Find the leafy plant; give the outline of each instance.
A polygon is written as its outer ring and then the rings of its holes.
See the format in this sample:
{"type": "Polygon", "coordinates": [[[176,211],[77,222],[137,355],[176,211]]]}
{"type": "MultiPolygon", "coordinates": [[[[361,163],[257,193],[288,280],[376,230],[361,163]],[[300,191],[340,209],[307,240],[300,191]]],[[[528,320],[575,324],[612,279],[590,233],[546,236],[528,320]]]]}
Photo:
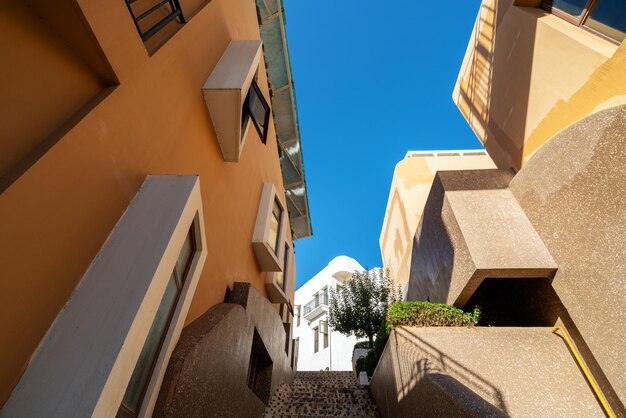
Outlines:
{"type": "Polygon", "coordinates": [[[385,316],[390,305],[401,299],[401,291],[395,288],[389,277],[388,271],[380,269],[356,271],[338,290],[331,289],[331,298],[329,306],[329,323],[332,328],[345,335],[353,334],[360,338],[368,337],[369,347],[373,346],[375,335],[385,320],[385,316]]]}
{"type": "Polygon", "coordinates": [[[426,327],[429,326],[464,326],[471,327],[476,325],[480,318],[481,312],[478,306],[471,312],[467,312],[450,305],[419,301],[395,302],[389,309],[386,318],[388,323],[391,327],[406,326],[426,327]]]}

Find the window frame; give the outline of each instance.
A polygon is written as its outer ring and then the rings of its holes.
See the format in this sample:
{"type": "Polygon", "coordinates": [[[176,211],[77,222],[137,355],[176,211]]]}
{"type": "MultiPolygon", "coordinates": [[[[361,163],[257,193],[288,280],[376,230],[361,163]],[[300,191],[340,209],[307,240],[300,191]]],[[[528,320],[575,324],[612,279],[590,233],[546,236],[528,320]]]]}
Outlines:
{"type": "Polygon", "coordinates": [[[329,333],[328,322],[329,321],[324,320],[320,321],[320,331],[323,336],[323,349],[328,348],[329,344],[329,333]],[[324,332],[324,328],[321,323],[324,323],[325,325],[326,332],[324,332]]]}
{"type": "MultiPolygon", "coordinates": [[[[163,350],[179,304],[184,290],[184,286],[189,275],[194,260],[199,250],[197,243],[198,239],[196,231],[198,227],[196,219],[194,219],[183,242],[183,247],[180,248],[179,254],[173,268],[172,274],[176,288],[176,295],[167,317],[166,325],[162,332],[158,342],[156,351],[154,357],[151,362],[147,367],[148,371],[146,380],[140,389],[140,394],[137,401],[136,410],[134,411],[124,404],[123,398],[116,416],[118,418],[136,418],[141,415],[142,407],[152,379],[159,362],[160,355],[163,350]],[[178,263],[183,249],[188,237],[191,237],[191,252],[180,277],[178,271],[178,263]]],[[[161,303],[166,294],[164,293],[160,303],[161,303]]],[[[155,318],[152,323],[154,324],[155,318]]]]}
{"type": "Polygon", "coordinates": [[[286,206],[279,197],[275,187],[272,183],[264,183],[262,189],[252,240],[252,244],[255,255],[261,271],[266,272],[282,272],[284,261],[284,251],[287,240],[284,231],[288,230],[287,219],[287,210],[286,206]],[[271,221],[275,202],[279,206],[282,211],[280,216],[277,234],[277,244],[274,250],[269,242],[270,238],[271,221]]]}
{"type": "Polygon", "coordinates": [[[320,352],[319,351],[319,326],[317,326],[313,328],[314,336],[313,343],[314,341],[314,353],[320,352]]]}
{"type": "Polygon", "coordinates": [[[245,119],[245,123],[242,124],[242,138],[239,140],[243,142],[243,137],[248,134],[248,127],[251,123],[255,128],[263,144],[266,145],[269,128],[269,122],[271,109],[269,104],[262,92],[255,77],[253,79],[246,95],[242,108],[242,123],[245,119]],[[255,93],[265,111],[265,115],[262,126],[266,129],[262,130],[259,123],[257,122],[253,112],[249,105],[251,92],[255,93]]]}
{"type": "Polygon", "coordinates": [[[587,1],[580,15],[581,16],[574,16],[550,4],[550,0],[541,0],[538,7],[574,25],[590,32],[602,38],[615,44],[620,45],[622,41],[613,38],[585,24],[590,17],[596,4],[602,0],[587,0],[587,1]]]}

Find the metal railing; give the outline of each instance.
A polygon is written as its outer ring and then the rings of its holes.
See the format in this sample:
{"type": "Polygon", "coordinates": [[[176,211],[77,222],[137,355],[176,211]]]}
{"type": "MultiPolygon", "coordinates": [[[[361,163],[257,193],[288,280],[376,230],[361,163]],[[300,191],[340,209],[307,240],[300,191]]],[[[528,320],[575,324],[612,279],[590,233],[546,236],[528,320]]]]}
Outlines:
{"type": "Polygon", "coordinates": [[[560,331],[562,336],[569,348],[583,373],[593,390],[597,398],[600,402],[608,417],[611,418],[615,418],[615,415],[609,405],[604,396],[581,357],[566,331],[561,327],[557,326],[553,328],[552,332],[556,334],[560,331]]]}
{"type": "Polygon", "coordinates": [[[324,292],[317,295],[309,302],[304,306],[304,315],[306,315],[318,307],[322,305],[328,305],[328,292],[324,292]]]}
{"type": "Polygon", "coordinates": [[[141,37],[142,41],[146,41],[157,33],[167,25],[167,24],[176,19],[181,23],[186,23],[178,0],[156,0],[154,5],[145,11],[137,15],[133,9],[132,4],[138,0],[125,0],[128,8],[134,21],[136,27],[141,37]],[[159,10],[163,10],[165,5],[169,5],[170,12],[148,29],[144,31],[140,28],[139,22],[159,10]]]}

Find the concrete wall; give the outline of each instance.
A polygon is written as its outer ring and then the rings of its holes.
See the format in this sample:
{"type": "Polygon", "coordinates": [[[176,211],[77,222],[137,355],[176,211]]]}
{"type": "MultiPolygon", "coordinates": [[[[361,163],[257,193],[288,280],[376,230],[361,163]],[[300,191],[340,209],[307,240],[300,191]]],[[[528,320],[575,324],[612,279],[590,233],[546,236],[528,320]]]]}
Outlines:
{"type": "Polygon", "coordinates": [[[561,338],[551,333],[550,328],[493,328],[435,327],[427,328],[399,327],[392,332],[370,384],[370,391],[383,417],[509,417],[548,416],[571,417],[604,417],[604,413],[561,338]]]}
{"type": "Polygon", "coordinates": [[[413,244],[413,237],[422,214],[435,173],[440,170],[452,170],[496,168],[491,159],[481,150],[463,152],[459,151],[447,151],[436,154],[427,152],[409,152],[406,158],[399,162],[395,168],[379,242],[381,251],[384,268],[389,269],[391,279],[400,286],[405,297],[409,279],[410,263],[413,244]]]}
{"type": "MultiPolygon", "coordinates": [[[[273,124],[270,120],[267,145],[262,144],[255,129],[250,129],[239,164],[225,163],[200,90],[231,39],[260,39],[254,2],[243,0],[213,0],[205,5],[151,57],[142,43],[124,1],[79,0],[70,4],[87,26],[112,75],[107,80],[87,59],[87,70],[73,56],[85,57],[79,46],[61,46],[53,36],[44,44],[35,33],[49,24],[45,19],[39,29],[23,29],[32,19],[18,20],[20,27],[5,23],[23,12],[23,5],[9,2],[0,7],[0,33],[13,44],[21,47],[19,56],[9,51],[13,64],[0,67],[3,92],[13,92],[13,87],[5,89],[7,80],[16,86],[27,84],[34,74],[42,79],[20,91],[20,98],[59,90],[50,83],[60,83],[64,93],[52,104],[31,107],[27,119],[2,132],[0,155],[12,157],[4,162],[11,174],[3,176],[0,198],[0,263],[5,279],[0,284],[0,335],[0,355],[0,405],[4,403],[38,345],[115,225],[147,174],[198,174],[201,182],[208,255],[186,322],[190,323],[223,299],[226,287],[238,280],[249,281],[263,296],[265,274],[260,272],[250,243],[263,183],[272,182],[283,200],[284,194],[273,124]],[[18,142],[15,132],[29,130],[35,125],[27,151],[13,150],[18,142]],[[79,107],[103,84],[116,86],[95,104],[79,107]],[[73,80],[56,79],[55,74],[65,74],[73,80]],[[81,85],[65,89],[65,81],[81,85]],[[71,58],[61,60],[59,50],[71,58]],[[70,115],[79,106],[78,117],[70,115]]],[[[262,61],[258,80],[265,97],[269,98],[265,69],[262,61]]],[[[23,109],[16,104],[2,102],[4,108],[23,109]]]]}
{"type": "Polygon", "coordinates": [[[453,94],[454,101],[499,168],[513,168],[518,171],[539,148],[555,134],[578,120],[601,109],[626,103],[626,46],[623,41],[620,47],[580,27],[575,26],[538,8],[516,6],[512,0],[483,0],[453,94]]]}
{"type": "Polygon", "coordinates": [[[271,395],[277,390],[280,384],[289,383],[293,377],[290,353],[284,352],[286,334],[279,316],[270,303],[248,284],[238,283],[234,287],[232,303],[217,304],[187,327],[183,332],[168,366],[153,417],[247,417],[262,416],[266,404],[247,386],[247,380],[254,332],[257,331],[272,361],[271,380],[268,390],[271,395]]]}
{"type": "Polygon", "coordinates": [[[506,280],[513,278],[551,278],[556,268],[554,261],[508,187],[512,175],[508,170],[486,170],[444,171],[438,172],[432,186],[422,218],[415,234],[411,264],[411,272],[407,300],[427,300],[463,307],[485,278],[495,278],[506,280]]]}
{"type": "MultiPolygon", "coordinates": [[[[293,330],[293,338],[299,338],[299,349],[297,371],[319,371],[328,368],[332,371],[347,371],[352,370],[352,357],[354,346],[358,340],[355,336],[346,336],[329,328],[329,347],[323,348],[323,336],[320,332],[319,351],[314,353],[314,327],[318,326],[320,321],[328,321],[328,310],[325,306],[321,313],[309,321],[302,315],[300,322],[300,326],[296,326],[297,322],[294,321],[293,330]]],[[[354,259],[344,256],[337,256],[323,269],[299,288],[295,294],[295,305],[303,306],[313,299],[313,295],[324,287],[328,287],[330,296],[330,289],[335,289],[337,285],[350,278],[355,269],[361,271],[365,269],[354,259]]]]}
{"type": "Polygon", "coordinates": [[[626,150],[626,105],[597,113],[562,131],[543,146],[511,182],[510,187],[529,219],[554,258],[559,268],[552,282],[553,287],[572,319],[563,318],[569,326],[588,365],[593,368],[595,376],[615,406],[616,411],[626,415],[626,362],[626,346],[623,341],[626,329],[626,150]]]}

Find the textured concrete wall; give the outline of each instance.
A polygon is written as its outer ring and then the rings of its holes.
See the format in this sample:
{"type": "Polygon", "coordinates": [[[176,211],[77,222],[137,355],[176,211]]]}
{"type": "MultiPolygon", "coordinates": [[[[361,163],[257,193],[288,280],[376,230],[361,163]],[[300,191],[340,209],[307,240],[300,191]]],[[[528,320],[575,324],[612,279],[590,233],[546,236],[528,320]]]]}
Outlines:
{"type": "Polygon", "coordinates": [[[266,405],[246,385],[254,331],[256,329],[272,361],[272,375],[270,393],[274,393],[280,384],[291,382],[294,374],[290,365],[290,359],[285,351],[285,330],[278,314],[271,304],[249,284],[236,283],[230,303],[218,304],[185,328],[168,366],[153,417],[248,417],[261,416],[266,405]]]}
{"type": "Polygon", "coordinates": [[[389,269],[391,279],[406,293],[409,279],[411,254],[414,234],[421,217],[436,172],[442,170],[458,170],[496,168],[489,156],[479,151],[465,155],[454,155],[455,151],[450,151],[439,155],[422,153],[408,157],[397,163],[395,168],[379,242],[384,268],[389,269]]]}
{"type": "MultiPolygon", "coordinates": [[[[626,105],[597,113],[562,131],[543,146],[511,182],[510,187],[538,233],[560,267],[552,284],[584,341],[578,341],[589,366],[599,365],[602,370],[595,374],[601,383],[606,382],[602,376],[604,374],[621,400],[621,412],[626,414],[623,405],[626,401],[626,345],[623,340],[626,333],[626,105]]],[[[607,396],[615,396],[608,387],[607,396]]],[[[614,397],[614,404],[620,404],[614,397]]]]}
{"type": "Polygon", "coordinates": [[[507,278],[552,277],[556,268],[555,263],[507,186],[511,178],[511,173],[505,170],[467,170],[463,171],[444,171],[438,172],[432,187],[421,222],[416,231],[411,262],[411,273],[407,299],[451,303],[463,306],[485,278],[507,278]]]}
{"type": "Polygon", "coordinates": [[[421,328],[399,327],[392,332],[370,384],[370,391],[383,417],[532,417],[536,416],[573,417],[605,417],[602,410],[562,339],[546,328],[421,328]]]}

